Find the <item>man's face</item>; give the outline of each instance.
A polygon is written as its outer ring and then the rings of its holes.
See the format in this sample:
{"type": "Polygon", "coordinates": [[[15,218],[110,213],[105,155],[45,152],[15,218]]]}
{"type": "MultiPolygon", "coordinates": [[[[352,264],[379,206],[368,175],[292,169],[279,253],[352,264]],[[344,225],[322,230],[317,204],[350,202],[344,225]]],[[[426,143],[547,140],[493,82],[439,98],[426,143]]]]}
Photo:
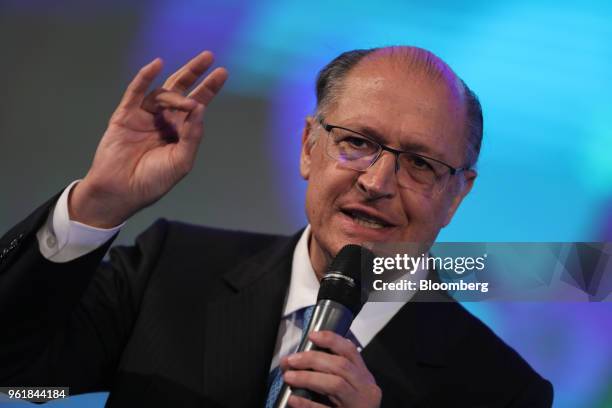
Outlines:
{"type": "MultiPolygon", "coordinates": [[[[315,119],[309,117],[302,137],[301,174],[308,182],[306,198],[306,211],[312,230],[309,248],[311,260],[319,276],[331,258],[345,245],[350,243],[361,244],[368,242],[433,242],[441,228],[448,224],[462,199],[469,190],[475,177],[474,172],[460,173],[449,178],[445,189],[438,194],[429,195],[398,186],[394,169],[396,156],[385,151],[374,165],[362,172],[345,168],[325,153],[327,133],[315,119]],[[311,146],[305,141],[313,131],[317,133],[318,140],[311,146]],[[365,217],[381,221],[373,224],[363,221],[365,217]]],[[[410,74],[402,71],[400,66],[381,59],[363,61],[349,73],[337,101],[325,114],[326,123],[344,127],[373,136],[381,143],[396,149],[413,151],[442,161],[456,168],[465,166],[465,110],[460,100],[449,91],[443,82],[430,79],[420,73],[410,74]]]]}

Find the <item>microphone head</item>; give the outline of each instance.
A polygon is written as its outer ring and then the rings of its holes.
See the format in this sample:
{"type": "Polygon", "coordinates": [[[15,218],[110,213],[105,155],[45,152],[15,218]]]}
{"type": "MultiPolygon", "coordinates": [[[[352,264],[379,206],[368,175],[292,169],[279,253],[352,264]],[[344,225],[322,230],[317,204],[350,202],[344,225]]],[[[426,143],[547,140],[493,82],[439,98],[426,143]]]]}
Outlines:
{"type": "Polygon", "coordinates": [[[367,271],[372,269],[374,254],[367,249],[358,245],[350,244],[343,247],[338,253],[331,263],[326,274],[322,279],[320,288],[318,294],[317,301],[324,300],[331,300],[340,303],[349,309],[355,317],[359,312],[367,299],[367,291],[362,292],[362,270],[367,271]]]}

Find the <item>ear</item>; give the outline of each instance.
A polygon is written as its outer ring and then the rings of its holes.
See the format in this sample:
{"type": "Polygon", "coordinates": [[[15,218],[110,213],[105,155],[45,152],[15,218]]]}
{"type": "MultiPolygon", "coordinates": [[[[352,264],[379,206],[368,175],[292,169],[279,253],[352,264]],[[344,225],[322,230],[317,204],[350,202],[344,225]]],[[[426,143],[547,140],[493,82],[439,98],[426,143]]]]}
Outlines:
{"type": "Polygon", "coordinates": [[[472,189],[474,183],[478,173],[474,170],[467,170],[462,173],[459,177],[463,177],[461,181],[457,181],[462,185],[457,186],[453,196],[452,200],[442,227],[446,227],[451,221],[459,206],[462,201],[472,189]]]}
{"type": "Polygon", "coordinates": [[[300,163],[300,173],[303,179],[308,180],[310,175],[311,167],[311,163],[313,143],[309,143],[309,138],[312,132],[314,132],[314,119],[312,116],[308,116],[305,121],[305,124],[302,133],[300,163]]]}

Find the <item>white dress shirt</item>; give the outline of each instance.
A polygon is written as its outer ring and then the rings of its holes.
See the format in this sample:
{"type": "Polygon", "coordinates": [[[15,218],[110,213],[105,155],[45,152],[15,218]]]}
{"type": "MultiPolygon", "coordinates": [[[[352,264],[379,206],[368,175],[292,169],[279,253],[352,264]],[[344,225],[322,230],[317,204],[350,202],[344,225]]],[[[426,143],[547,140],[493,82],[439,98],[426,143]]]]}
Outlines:
{"type": "MultiPolygon", "coordinates": [[[[50,261],[59,263],[71,261],[96,249],[117,233],[124,224],[108,229],[95,228],[69,219],[68,200],[70,191],[79,180],[69,185],[61,195],[46,222],[37,233],[37,237],[41,254],[50,261]]],[[[269,370],[273,370],[278,364],[281,358],[296,351],[302,336],[302,331],[297,312],[301,309],[315,304],[320,284],[310,261],[309,250],[310,225],[308,225],[300,237],[293,254],[290,283],[284,305],[273,359],[269,370]]],[[[351,324],[349,336],[356,344],[360,352],[391,319],[409,299],[408,295],[402,302],[367,302],[351,324]]]]}
{"type": "Polygon", "coordinates": [[[37,238],[41,254],[47,259],[53,262],[60,263],[68,262],[86,254],[96,249],[102,245],[118,232],[125,223],[110,229],[102,229],[89,226],[69,219],[68,200],[71,189],[81,180],[76,180],[69,185],[62,193],[44,224],[37,233],[37,238]]]}

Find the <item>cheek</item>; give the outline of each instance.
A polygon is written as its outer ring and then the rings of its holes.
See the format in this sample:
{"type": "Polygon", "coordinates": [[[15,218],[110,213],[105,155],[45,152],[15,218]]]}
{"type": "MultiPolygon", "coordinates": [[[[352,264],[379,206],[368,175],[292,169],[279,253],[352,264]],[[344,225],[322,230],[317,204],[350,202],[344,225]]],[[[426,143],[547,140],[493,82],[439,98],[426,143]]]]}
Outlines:
{"type": "Polygon", "coordinates": [[[447,206],[445,201],[436,200],[432,198],[423,196],[418,193],[407,191],[402,196],[402,206],[406,219],[407,226],[402,233],[404,241],[428,241],[437,235],[444,221],[446,212],[444,210],[447,206]]]}
{"type": "Polygon", "coordinates": [[[334,184],[330,169],[325,168],[326,163],[319,154],[313,156],[310,176],[308,182],[306,193],[306,211],[309,222],[313,225],[319,225],[325,223],[324,216],[326,210],[331,209],[334,199],[334,184]]]}
{"type": "Polygon", "coordinates": [[[330,220],[329,219],[334,213],[338,205],[338,199],[350,190],[355,181],[353,172],[336,168],[335,163],[331,163],[323,157],[316,157],[311,170],[311,176],[309,179],[306,194],[306,212],[310,223],[313,225],[325,226],[330,220]]]}
{"type": "Polygon", "coordinates": [[[319,216],[320,211],[318,207],[319,202],[318,198],[319,194],[313,181],[315,179],[311,178],[308,184],[306,192],[306,204],[305,202],[306,209],[306,213],[309,223],[313,225],[318,224],[319,216]]]}

